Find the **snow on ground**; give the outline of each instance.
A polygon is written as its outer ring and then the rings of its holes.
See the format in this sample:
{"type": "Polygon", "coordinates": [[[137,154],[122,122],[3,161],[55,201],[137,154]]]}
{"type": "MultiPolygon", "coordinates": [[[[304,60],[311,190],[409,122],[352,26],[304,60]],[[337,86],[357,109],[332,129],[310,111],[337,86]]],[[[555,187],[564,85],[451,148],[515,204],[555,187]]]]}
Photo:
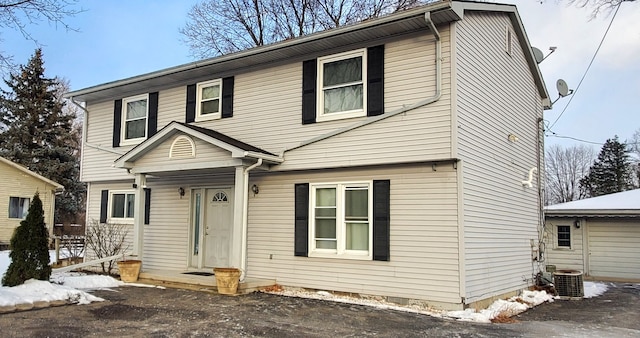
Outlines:
{"type": "MultiPolygon", "coordinates": [[[[554,302],[554,297],[542,291],[523,291],[522,295],[505,300],[497,300],[486,309],[479,310],[469,309],[462,311],[440,311],[432,309],[423,304],[417,304],[401,305],[390,303],[378,298],[357,298],[333,294],[325,291],[312,292],[299,289],[276,289],[267,293],[287,296],[316,299],[370,306],[377,308],[425,314],[431,316],[461,320],[487,323],[499,315],[512,316],[545,302],[554,302]]],[[[155,287],[147,285],[132,283],[124,283],[109,276],[99,275],[88,275],[80,273],[69,272],[52,274],[50,282],[34,280],[30,280],[21,285],[14,287],[0,287],[0,306],[14,306],[18,304],[33,303],[40,301],[67,301],[73,303],[84,304],[103,300],[82,290],[91,290],[107,288],[113,288],[125,285],[145,287],[155,287]]],[[[605,292],[609,288],[605,283],[584,282],[584,288],[585,298],[597,297],[605,292]]],[[[0,276],[3,276],[10,263],[9,251],[0,251],[0,276]]],[[[55,260],[55,253],[51,251],[51,261],[55,260]]]]}

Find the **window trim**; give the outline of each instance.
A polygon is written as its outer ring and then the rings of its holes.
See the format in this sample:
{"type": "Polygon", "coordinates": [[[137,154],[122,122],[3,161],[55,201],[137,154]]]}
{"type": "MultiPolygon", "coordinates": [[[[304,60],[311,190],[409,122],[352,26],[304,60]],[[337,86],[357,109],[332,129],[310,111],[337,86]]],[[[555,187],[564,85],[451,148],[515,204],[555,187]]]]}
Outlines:
{"type": "Polygon", "coordinates": [[[317,90],[316,93],[316,122],[330,121],[335,120],[367,116],[367,108],[368,94],[367,89],[368,77],[367,48],[363,48],[346,52],[326,56],[317,58],[316,85],[317,90]],[[324,69],[323,64],[352,58],[361,56],[362,60],[361,66],[362,68],[361,72],[362,76],[361,80],[363,96],[362,109],[330,113],[325,115],[324,110],[324,88],[323,81],[324,69]]]}
{"type": "Polygon", "coordinates": [[[572,230],[571,225],[566,225],[562,224],[560,225],[556,225],[555,229],[556,235],[555,247],[558,249],[567,250],[572,249],[572,230]],[[564,245],[560,245],[560,240],[559,236],[560,232],[560,227],[567,227],[569,231],[569,244],[568,246],[564,245]]]}
{"type": "Polygon", "coordinates": [[[510,25],[506,25],[505,40],[505,51],[507,55],[512,56],[513,56],[512,43],[513,34],[509,26],[510,25]]]}
{"type": "Polygon", "coordinates": [[[31,201],[30,198],[26,197],[14,196],[9,196],[9,203],[7,211],[8,212],[7,217],[9,219],[19,220],[23,220],[26,219],[30,205],[31,201]],[[11,199],[14,198],[18,199],[18,203],[20,207],[21,206],[25,204],[19,202],[21,202],[26,199],[27,203],[27,207],[25,211],[23,209],[22,216],[17,218],[15,217],[11,217],[11,199]]]}
{"type": "Polygon", "coordinates": [[[212,120],[221,119],[222,115],[223,88],[223,81],[224,80],[221,78],[216,79],[203,82],[196,83],[196,109],[195,122],[212,120]],[[219,87],[219,94],[218,98],[219,102],[218,111],[217,113],[209,114],[202,115],[201,111],[202,95],[202,88],[205,87],[216,85],[216,83],[219,87]]]}
{"type": "Polygon", "coordinates": [[[308,245],[308,257],[329,258],[364,260],[373,260],[374,239],[373,234],[374,229],[373,208],[373,181],[350,181],[348,182],[335,182],[309,183],[309,202],[308,245]],[[351,187],[356,187],[367,188],[368,202],[368,248],[366,252],[359,250],[346,250],[346,227],[344,198],[346,189],[351,187]],[[315,227],[316,190],[319,188],[336,188],[336,233],[337,249],[322,249],[316,248],[315,227]]]}
{"type": "MultiPolygon", "coordinates": [[[[120,146],[127,145],[135,145],[140,143],[146,139],[149,132],[149,93],[128,97],[122,99],[121,124],[121,137],[120,146]],[[145,132],[144,136],[130,139],[126,139],[126,123],[128,122],[126,117],[127,111],[127,103],[136,101],[140,101],[144,100],[147,102],[146,106],[146,110],[144,120],[145,132]]],[[[137,118],[130,121],[139,120],[143,118],[137,118]]]]}
{"type": "MultiPolygon", "coordinates": [[[[117,217],[113,217],[113,207],[114,195],[125,194],[125,213],[122,213],[126,216],[126,203],[127,195],[134,195],[134,206],[136,197],[135,190],[129,189],[123,190],[109,190],[108,202],[107,207],[107,220],[110,222],[131,223],[131,225],[134,221],[134,217],[117,217]]],[[[135,206],[134,209],[135,211],[135,206]]]]}

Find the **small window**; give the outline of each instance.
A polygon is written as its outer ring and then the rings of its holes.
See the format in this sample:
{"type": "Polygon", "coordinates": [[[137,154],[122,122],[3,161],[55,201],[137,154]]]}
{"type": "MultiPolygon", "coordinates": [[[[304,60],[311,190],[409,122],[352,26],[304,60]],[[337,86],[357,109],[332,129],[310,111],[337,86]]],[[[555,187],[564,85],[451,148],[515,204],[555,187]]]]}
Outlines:
{"type": "Polygon", "coordinates": [[[372,191],[370,182],[362,183],[317,184],[311,186],[310,210],[311,214],[310,245],[310,256],[367,259],[371,259],[372,253],[372,191]]]}
{"type": "Polygon", "coordinates": [[[26,218],[28,211],[30,203],[30,198],[13,197],[9,197],[9,218],[18,219],[22,219],[26,218]]]}
{"type": "Polygon", "coordinates": [[[366,85],[367,81],[366,62],[366,49],[365,49],[323,57],[318,59],[318,95],[317,99],[318,105],[317,113],[317,121],[330,120],[362,116],[366,116],[366,85]]]}
{"type": "Polygon", "coordinates": [[[109,198],[110,206],[109,208],[111,221],[133,221],[134,213],[135,193],[132,191],[112,191],[109,198]]]}
{"type": "Polygon", "coordinates": [[[146,139],[147,133],[148,103],[148,94],[126,98],[122,100],[123,109],[122,128],[122,140],[121,144],[133,144],[138,143],[146,139]]]}
{"type": "Polygon", "coordinates": [[[562,225],[564,226],[557,226],[557,240],[558,238],[557,246],[560,248],[570,248],[571,246],[571,228],[570,226],[566,226],[562,225]]]}
{"type": "Polygon", "coordinates": [[[208,120],[221,118],[222,92],[222,81],[219,79],[205,82],[197,84],[197,94],[196,121],[208,120]]]}

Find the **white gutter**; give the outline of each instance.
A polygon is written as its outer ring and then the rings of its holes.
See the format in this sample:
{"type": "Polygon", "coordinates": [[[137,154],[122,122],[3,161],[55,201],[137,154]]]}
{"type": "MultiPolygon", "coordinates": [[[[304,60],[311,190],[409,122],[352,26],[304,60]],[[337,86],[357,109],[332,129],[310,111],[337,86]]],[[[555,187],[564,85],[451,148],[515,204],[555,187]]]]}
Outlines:
{"type": "Polygon", "coordinates": [[[75,97],[69,97],[70,101],[82,110],[84,111],[83,123],[82,140],[82,152],[80,170],[80,177],[82,177],[82,170],[83,166],[82,165],[84,154],[84,147],[87,146],[99,150],[113,153],[119,155],[123,155],[123,153],[117,152],[111,149],[106,148],[99,146],[93,145],[86,142],[87,138],[86,137],[88,122],[87,123],[88,115],[88,110],[83,106],[73,99],[75,97]]]}
{"type": "Polygon", "coordinates": [[[282,153],[308,145],[346,132],[372,123],[425,106],[435,102],[440,99],[442,92],[442,83],[441,79],[442,75],[441,37],[432,20],[431,19],[431,12],[425,12],[424,16],[430,30],[434,35],[436,39],[435,45],[436,49],[436,91],[434,95],[408,106],[404,106],[394,111],[373,117],[346,127],[332,131],[314,138],[304,141],[295,146],[285,149],[282,153]]]}
{"type": "Polygon", "coordinates": [[[248,222],[248,206],[249,176],[249,172],[253,169],[262,165],[263,161],[263,158],[258,158],[257,162],[243,170],[243,176],[244,174],[243,183],[243,207],[242,230],[242,239],[241,243],[242,247],[241,264],[241,268],[242,276],[240,280],[242,281],[246,278],[247,264],[247,244],[248,222]]]}

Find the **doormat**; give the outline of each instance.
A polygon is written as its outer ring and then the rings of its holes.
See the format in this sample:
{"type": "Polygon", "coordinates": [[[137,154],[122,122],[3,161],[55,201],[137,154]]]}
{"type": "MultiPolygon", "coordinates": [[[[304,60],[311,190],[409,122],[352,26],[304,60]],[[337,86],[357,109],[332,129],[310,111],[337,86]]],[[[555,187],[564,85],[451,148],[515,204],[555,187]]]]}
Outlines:
{"type": "Polygon", "coordinates": [[[213,273],[205,272],[200,272],[196,271],[194,272],[186,272],[182,274],[186,274],[193,275],[204,276],[214,276],[214,274],[213,273]]]}

